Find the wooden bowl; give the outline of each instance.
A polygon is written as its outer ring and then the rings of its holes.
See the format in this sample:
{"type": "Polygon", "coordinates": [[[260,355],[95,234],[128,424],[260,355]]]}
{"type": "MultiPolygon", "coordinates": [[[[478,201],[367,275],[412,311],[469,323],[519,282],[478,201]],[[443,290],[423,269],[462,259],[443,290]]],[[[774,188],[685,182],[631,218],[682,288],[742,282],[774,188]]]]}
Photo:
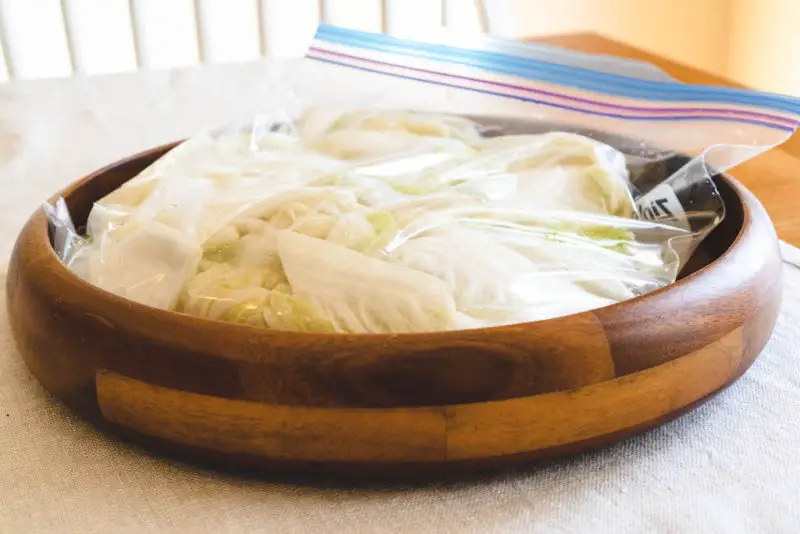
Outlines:
{"type": "MultiPolygon", "coordinates": [[[[7,299],[14,336],[28,367],[48,390],[90,421],[148,445],[196,459],[209,459],[227,464],[275,469],[359,473],[393,473],[462,470],[511,461],[538,459],[598,447],[661,424],[696,406],[735,380],[749,367],[770,336],[779,308],[782,269],[774,229],[762,206],[744,187],[730,177],[716,177],[728,216],[702,244],[680,281],[642,297],[588,312],[539,322],[469,331],[392,335],[304,334],[263,330],[193,317],[138,305],[83,282],[62,265],[52,250],[45,215],[34,213],[18,238],[9,269],[7,299]]],[[[76,221],[85,221],[93,202],[115,189],[170,149],[172,145],[141,153],[92,174],[62,192],[76,221]]]]}

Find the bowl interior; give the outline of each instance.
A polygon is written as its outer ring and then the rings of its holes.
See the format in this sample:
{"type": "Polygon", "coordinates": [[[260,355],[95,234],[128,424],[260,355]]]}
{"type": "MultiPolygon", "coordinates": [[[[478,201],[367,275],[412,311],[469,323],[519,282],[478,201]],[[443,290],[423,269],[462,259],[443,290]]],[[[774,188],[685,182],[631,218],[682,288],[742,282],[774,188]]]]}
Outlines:
{"type": "MultiPolygon", "coordinates": [[[[742,326],[743,319],[758,313],[769,331],[774,310],[763,303],[775,297],[772,284],[754,279],[773,267],[769,240],[771,227],[757,202],[734,181],[719,175],[714,179],[728,214],[698,248],[682,272],[679,283],[632,300],[583,313],[537,322],[481,329],[401,335],[307,334],[257,329],[140,306],[88,286],[71,275],[43,245],[45,224],[41,213],[37,217],[37,246],[22,247],[45,269],[60,271],[49,286],[35,292],[32,281],[44,277],[39,270],[30,275],[25,291],[32,293],[38,306],[17,330],[35,330],[34,345],[52,337],[67,347],[66,340],[79,337],[68,358],[83,396],[91,398],[97,368],[165,388],[233,399],[302,406],[396,407],[453,405],[518,398],[579,388],[650,368],[701,350],[742,326]],[[746,271],[737,266],[745,253],[759,262],[746,271]],[[86,351],[84,339],[96,340],[91,351],[86,351]]],[[[176,145],[171,144],[146,151],[111,165],[81,180],[63,193],[78,228],[84,225],[94,202],[132,178],[176,145]]],[[[664,173],[683,166],[688,158],[678,156],[656,162],[664,173]]],[[[34,368],[45,357],[29,351],[34,368]]],[[[54,374],[57,388],[65,382],[61,371],[54,374]]],[[[747,347],[757,347],[763,336],[747,342],[747,347]]]]}
{"type": "MultiPolygon", "coordinates": [[[[171,143],[133,156],[102,169],[77,184],[64,195],[74,222],[79,231],[83,231],[94,202],[110,193],[143,170],[179,143],[171,143]]],[[[713,180],[725,207],[725,217],[702,242],[678,275],[679,280],[709,264],[730,248],[742,228],[744,221],[744,210],[742,201],[723,175],[714,175],[713,180]]],[[[650,181],[659,182],[674,173],[689,161],[687,156],[665,153],[665,156],[641,163],[635,163],[636,168],[631,171],[638,176],[638,183],[650,181]]],[[[542,133],[565,128],[527,121],[492,119],[483,118],[483,122],[496,132],[511,133],[542,133]]],[[[627,148],[633,146],[630,140],[605,132],[575,131],[594,138],[626,152],[627,148]]],[[[492,135],[490,128],[488,135],[492,135]]]]}
{"type": "MultiPolygon", "coordinates": [[[[771,333],[780,300],[780,264],[769,219],[751,195],[734,181],[720,175],[713,178],[726,208],[726,217],[700,245],[680,276],[702,270],[678,284],[620,304],[546,321],[486,329],[394,336],[295,334],[212,321],[140,306],[89,288],[66,271],[44,245],[44,215],[37,214],[18,243],[9,276],[9,318],[27,365],[48,390],[89,419],[148,445],[162,447],[186,455],[237,464],[315,470],[321,466],[346,472],[405,470],[411,465],[423,470],[434,464],[453,466],[542,458],[594,448],[658,425],[694,407],[743,374],[771,333]]],[[[105,167],[63,192],[77,227],[84,226],[94,202],[125,183],[172,148],[174,144],[156,148],[105,167]]],[[[676,155],[653,163],[652,176],[671,174],[688,160],[676,155]]]]}

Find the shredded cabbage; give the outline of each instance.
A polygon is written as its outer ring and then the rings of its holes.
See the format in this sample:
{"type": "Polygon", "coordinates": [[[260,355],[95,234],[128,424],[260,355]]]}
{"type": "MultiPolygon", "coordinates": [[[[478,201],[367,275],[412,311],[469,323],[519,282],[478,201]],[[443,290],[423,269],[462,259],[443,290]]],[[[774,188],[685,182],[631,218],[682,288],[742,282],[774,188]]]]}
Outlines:
{"type": "Polygon", "coordinates": [[[266,328],[307,332],[401,333],[468,328],[540,320],[608,305],[663,286],[675,279],[677,265],[663,244],[683,230],[638,220],[623,154],[588,137],[563,132],[485,137],[478,123],[462,117],[399,111],[308,109],[296,120],[259,121],[250,131],[237,129],[199,136],[183,144],[95,205],[86,224],[89,241],[72,266],[85,279],[107,290],[142,303],[207,318],[266,328]]]}

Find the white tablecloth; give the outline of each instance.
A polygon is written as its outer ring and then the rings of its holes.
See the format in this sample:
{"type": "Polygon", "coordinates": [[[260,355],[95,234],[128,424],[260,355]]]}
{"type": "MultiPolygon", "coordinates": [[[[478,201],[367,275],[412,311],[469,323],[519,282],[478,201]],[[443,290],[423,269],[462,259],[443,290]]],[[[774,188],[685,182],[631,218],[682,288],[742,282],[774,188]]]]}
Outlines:
{"type": "MultiPolygon", "coordinates": [[[[800,532],[800,369],[796,356],[800,350],[800,269],[787,265],[783,308],[775,333],[765,350],[742,380],[691,414],[650,433],[596,453],[488,478],[420,487],[347,488],[292,483],[282,479],[251,479],[210,471],[153,456],[116,439],[103,436],[48,396],[26,369],[13,345],[4,306],[0,320],[0,533],[32,532],[410,532],[414,534],[456,532],[699,532],[800,532]]],[[[138,150],[186,136],[201,129],[247,116],[261,107],[271,82],[266,63],[192,69],[173,73],[145,73],[97,78],[15,83],[0,86],[0,250],[4,269],[16,235],[27,217],[46,196],[93,169],[138,150]]]]}

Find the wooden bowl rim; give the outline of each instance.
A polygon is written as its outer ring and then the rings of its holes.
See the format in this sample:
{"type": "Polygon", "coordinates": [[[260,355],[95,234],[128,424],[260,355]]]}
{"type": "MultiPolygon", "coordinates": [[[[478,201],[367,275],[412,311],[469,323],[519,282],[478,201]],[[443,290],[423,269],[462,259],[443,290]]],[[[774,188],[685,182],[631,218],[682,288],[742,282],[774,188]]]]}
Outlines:
{"type": "MultiPolygon", "coordinates": [[[[20,237],[29,232],[27,247],[45,244],[34,251],[38,270],[48,271],[49,276],[57,276],[60,282],[82,292],[94,302],[101,302],[109,306],[126,309],[129,314],[147,314],[164,324],[163,332],[167,333],[173,324],[191,328],[220,329],[233,335],[242,334],[257,336],[266,343],[279,336],[285,340],[356,342],[367,338],[373,341],[402,339],[407,342],[424,339],[428,342],[435,341],[457,341],[463,332],[479,333],[489,337],[500,335],[509,328],[523,328],[529,325],[560,321],[566,317],[573,317],[591,313],[597,310],[615,310],[633,303],[645,303],[656,306],[666,293],[679,287],[701,282],[723,268],[722,261],[739,247],[752,227],[751,200],[741,193],[745,187],[726,173],[719,177],[729,186],[742,208],[742,225],[729,247],[711,262],[677,281],[651,292],[621,302],[575,314],[538,321],[469,329],[410,333],[319,333],[284,331],[258,328],[252,326],[209,319],[144,305],[109,292],[82,279],[62,263],[55,253],[50,239],[46,215],[40,210],[34,213],[20,237]]],[[[60,197],[66,198],[93,179],[122,165],[157,154],[161,156],[183,141],[176,141],[141,151],[107,165],[72,183],[50,198],[51,203],[60,197]]],[[[147,331],[153,339],[168,340],[168,336],[163,336],[157,331],[147,331]]]]}

